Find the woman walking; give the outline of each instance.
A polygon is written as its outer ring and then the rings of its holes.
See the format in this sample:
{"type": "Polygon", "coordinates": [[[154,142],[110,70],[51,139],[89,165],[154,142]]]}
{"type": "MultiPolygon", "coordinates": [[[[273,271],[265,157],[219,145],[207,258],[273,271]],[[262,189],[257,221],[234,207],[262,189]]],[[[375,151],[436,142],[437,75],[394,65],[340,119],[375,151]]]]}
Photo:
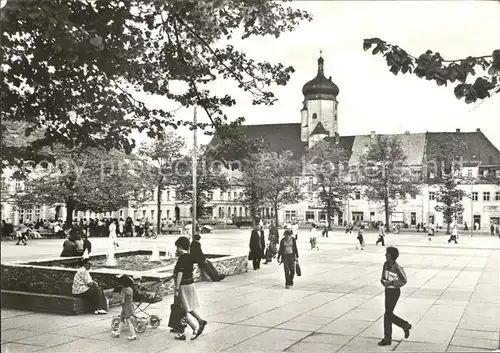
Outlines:
{"type": "Polygon", "coordinates": [[[269,232],[268,239],[268,243],[265,255],[265,264],[272,262],[272,258],[276,256],[277,252],[277,245],[276,236],[273,230],[272,232],[270,227],[269,232]]]}
{"type": "MultiPolygon", "coordinates": [[[[364,250],[365,245],[363,233],[364,233],[364,225],[362,225],[359,227],[357,239],[359,242],[359,243],[361,250],[364,250]]],[[[358,249],[358,246],[356,246],[356,249],[358,249]]]]}
{"type": "Polygon", "coordinates": [[[316,224],[313,223],[310,232],[310,240],[311,250],[315,249],[318,250],[319,250],[319,248],[317,244],[317,235],[318,233],[316,224]]]}
{"type": "Polygon", "coordinates": [[[382,246],[385,246],[385,227],[383,223],[379,226],[379,231],[378,238],[376,242],[376,246],[380,242],[382,246]]]}
{"type": "Polygon", "coordinates": [[[284,263],[285,281],[285,288],[288,289],[293,286],[294,283],[293,278],[294,280],[296,262],[298,262],[298,251],[296,241],[292,236],[292,232],[289,230],[285,230],[284,237],[280,242],[279,250],[277,259],[279,264],[284,263]]]}
{"type": "Polygon", "coordinates": [[[117,220],[115,219],[116,220],[112,220],[108,227],[109,233],[109,241],[108,248],[111,249],[111,247],[118,247],[117,234],[117,220]]]}
{"type": "MultiPolygon", "coordinates": [[[[193,276],[193,266],[194,262],[190,253],[189,254],[190,243],[188,237],[180,236],[175,243],[176,252],[179,257],[174,269],[174,275],[175,283],[174,290],[174,295],[178,301],[186,311],[186,319],[187,323],[193,330],[193,335],[190,340],[193,340],[200,336],[203,332],[207,324],[207,321],[203,320],[196,311],[199,306],[197,294],[195,288],[193,276]],[[191,316],[195,318],[198,324],[197,326],[191,317],[191,316]]],[[[174,338],[178,340],[186,340],[186,336],[185,333],[180,333],[174,338]]]]}

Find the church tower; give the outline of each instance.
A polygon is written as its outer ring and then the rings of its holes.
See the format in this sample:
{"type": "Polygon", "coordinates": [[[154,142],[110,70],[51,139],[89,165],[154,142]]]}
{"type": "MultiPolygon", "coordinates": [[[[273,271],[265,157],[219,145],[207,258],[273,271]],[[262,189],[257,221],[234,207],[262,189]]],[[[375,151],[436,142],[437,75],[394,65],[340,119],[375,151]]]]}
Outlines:
{"type": "Polygon", "coordinates": [[[336,84],[332,82],[331,77],[327,79],[324,74],[324,60],[320,54],[318,61],[318,71],[316,77],[304,85],[302,91],[304,96],[303,107],[301,111],[301,138],[302,142],[310,147],[327,136],[335,136],[338,132],[338,123],[337,119],[338,107],[337,95],[339,94],[339,89],[336,84]]]}

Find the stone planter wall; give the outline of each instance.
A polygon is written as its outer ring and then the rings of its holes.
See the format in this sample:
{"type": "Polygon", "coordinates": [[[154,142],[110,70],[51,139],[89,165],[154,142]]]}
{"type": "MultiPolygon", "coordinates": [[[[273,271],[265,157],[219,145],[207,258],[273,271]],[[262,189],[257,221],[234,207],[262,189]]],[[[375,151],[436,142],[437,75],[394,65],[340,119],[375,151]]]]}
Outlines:
{"type": "MultiPolygon", "coordinates": [[[[5,290],[19,291],[33,293],[61,295],[71,296],[72,281],[77,269],[57,267],[58,264],[79,261],[80,257],[74,258],[59,258],[21,263],[0,264],[1,288],[5,290]]],[[[119,273],[134,276],[141,276],[143,284],[148,287],[161,280],[173,276],[173,264],[166,267],[140,272],[121,270],[109,268],[91,269],[90,273],[93,279],[100,284],[103,289],[113,289],[119,285],[116,277],[119,273]]],[[[221,274],[232,275],[247,272],[247,256],[233,256],[213,255],[218,257],[210,260],[221,274]]],[[[171,280],[164,283],[162,287],[155,287],[163,295],[172,294],[174,282],[171,280]]],[[[116,253],[117,257],[133,254],[151,254],[152,251],[138,250],[116,253]]],[[[199,269],[195,266],[194,276],[196,281],[211,280],[204,275],[200,275],[199,269]]],[[[99,256],[107,256],[102,254],[91,255],[91,259],[99,256]]]]}

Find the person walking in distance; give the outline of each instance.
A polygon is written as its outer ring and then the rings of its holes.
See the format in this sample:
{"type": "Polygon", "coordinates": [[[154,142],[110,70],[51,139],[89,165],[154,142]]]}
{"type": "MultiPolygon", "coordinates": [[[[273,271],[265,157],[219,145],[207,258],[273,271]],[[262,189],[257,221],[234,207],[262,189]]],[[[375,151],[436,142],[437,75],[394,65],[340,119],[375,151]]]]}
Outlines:
{"type": "Polygon", "coordinates": [[[377,246],[380,241],[383,247],[384,245],[385,247],[385,229],[384,224],[381,224],[379,227],[379,232],[378,236],[379,236],[376,242],[376,244],[377,246]]]}
{"type": "Polygon", "coordinates": [[[295,273],[295,267],[299,257],[297,248],[296,241],[292,236],[291,230],[286,230],[283,238],[281,239],[277,259],[279,264],[284,263],[285,281],[285,288],[288,289],[293,286],[294,282],[293,281],[295,273]]]}
{"type": "Polygon", "coordinates": [[[319,250],[319,248],[317,244],[317,235],[318,233],[316,224],[313,223],[310,232],[310,240],[311,250],[315,249],[318,250],[319,250]]]}
{"type": "Polygon", "coordinates": [[[249,245],[249,260],[252,260],[253,267],[254,271],[260,269],[260,263],[263,256],[264,249],[263,249],[260,237],[260,230],[258,226],[252,230],[249,245]]]}
{"type": "Polygon", "coordinates": [[[298,241],[299,227],[298,222],[294,221],[291,228],[293,233],[293,235],[296,241],[297,239],[298,241]]]}
{"type": "Polygon", "coordinates": [[[454,225],[451,232],[450,238],[448,239],[448,243],[449,243],[454,240],[455,244],[458,244],[457,239],[458,234],[457,227],[458,226],[454,225]]]}
{"type": "Polygon", "coordinates": [[[384,326],[384,338],[377,345],[382,346],[391,345],[392,341],[392,323],[400,327],[404,330],[404,337],[407,338],[410,336],[411,324],[394,314],[394,310],[401,293],[400,288],[407,283],[407,277],[403,268],[396,261],[399,256],[399,252],[397,248],[393,247],[388,247],[385,254],[386,260],[383,266],[381,279],[381,283],[385,288],[385,303],[384,326]]]}
{"type": "MultiPolygon", "coordinates": [[[[364,250],[365,244],[363,235],[364,231],[364,225],[362,225],[359,227],[357,239],[359,242],[361,250],[364,250]]],[[[358,246],[356,246],[356,249],[358,249],[358,246]]]]}

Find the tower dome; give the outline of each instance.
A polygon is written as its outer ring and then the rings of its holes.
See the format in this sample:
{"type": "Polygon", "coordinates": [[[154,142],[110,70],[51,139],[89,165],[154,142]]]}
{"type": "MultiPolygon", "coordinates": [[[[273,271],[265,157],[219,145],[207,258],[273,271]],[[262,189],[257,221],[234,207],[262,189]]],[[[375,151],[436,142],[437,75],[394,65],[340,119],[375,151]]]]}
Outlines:
{"type": "Polygon", "coordinates": [[[320,56],[318,60],[318,72],[316,77],[304,85],[302,91],[306,99],[334,99],[339,93],[339,89],[337,85],[331,81],[331,76],[328,80],[324,75],[324,59],[320,56]]]}

